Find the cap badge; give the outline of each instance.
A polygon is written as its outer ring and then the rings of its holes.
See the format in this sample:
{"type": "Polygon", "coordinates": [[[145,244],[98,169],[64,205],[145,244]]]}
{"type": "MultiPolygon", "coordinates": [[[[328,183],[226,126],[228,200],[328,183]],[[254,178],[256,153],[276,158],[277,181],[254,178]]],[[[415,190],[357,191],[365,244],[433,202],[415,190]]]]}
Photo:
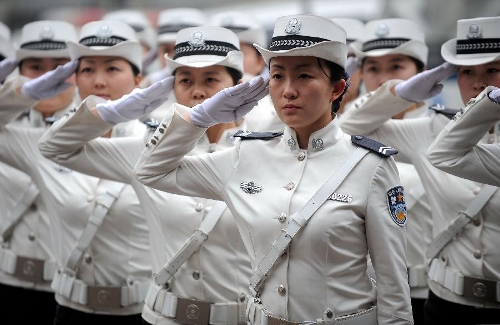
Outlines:
{"type": "Polygon", "coordinates": [[[106,38],[110,37],[112,32],[111,28],[107,25],[104,25],[100,26],[96,34],[97,37],[102,38],[106,38]]]}
{"type": "Polygon", "coordinates": [[[482,30],[480,26],[476,24],[473,24],[469,26],[468,31],[467,38],[471,39],[475,39],[483,37],[482,36],[482,30]]]}
{"type": "Polygon", "coordinates": [[[297,18],[293,18],[288,22],[286,27],[285,29],[285,33],[290,35],[294,35],[299,33],[301,28],[301,22],[297,18]]]}
{"type": "Polygon", "coordinates": [[[53,28],[49,26],[46,26],[42,28],[39,35],[42,40],[49,40],[54,38],[55,33],[53,28]]]}
{"type": "Polygon", "coordinates": [[[201,31],[197,31],[192,34],[191,38],[188,42],[191,46],[195,47],[199,47],[205,45],[205,39],[204,35],[201,31]]]}
{"type": "Polygon", "coordinates": [[[382,23],[378,25],[376,32],[375,31],[376,36],[381,37],[379,38],[386,37],[388,34],[389,36],[390,29],[388,25],[384,23],[382,23]]]}

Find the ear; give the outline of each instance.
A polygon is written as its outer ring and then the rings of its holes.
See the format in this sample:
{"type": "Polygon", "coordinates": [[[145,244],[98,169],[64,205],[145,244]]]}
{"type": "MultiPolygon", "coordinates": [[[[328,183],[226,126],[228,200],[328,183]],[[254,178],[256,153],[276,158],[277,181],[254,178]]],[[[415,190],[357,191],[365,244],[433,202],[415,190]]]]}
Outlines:
{"type": "Polygon", "coordinates": [[[140,84],[143,78],[142,74],[138,74],[138,75],[134,77],[134,82],[136,87],[138,87],[140,84]]]}
{"type": "Polygon", "coordinates": [[[343,79],[341,79],[333,85],[331,95],[330,101],[332,102],[342,95],[346,86],[346,81],[343,79]]]}

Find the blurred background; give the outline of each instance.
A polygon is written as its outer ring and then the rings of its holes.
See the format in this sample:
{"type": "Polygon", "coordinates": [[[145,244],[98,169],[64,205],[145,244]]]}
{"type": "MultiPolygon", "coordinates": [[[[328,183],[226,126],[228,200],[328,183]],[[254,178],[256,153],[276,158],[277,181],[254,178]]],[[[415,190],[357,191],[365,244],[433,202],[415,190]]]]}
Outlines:
{"type": "MultiPolygon", "coordinates": [[[[428,67],[431,68],[443,62],[440,53],[441,44],[456,36],[456,20],[461,19],[479,17],[500,16],[500,0],[65,0],[0,0],[0,20],[11,28],[15,41],[17,31],[25,24],[31,21],[45,19],[64,20],[72,23],[78,27],[90,21],[98,20],[107,12],[119,9],[129,8],[141,10],[150,18],[152,25],[156,26],[157,15],[161,10],[178,7],[195,7],[203,10],[209,15],[220,11],[239,10],[253,14],[266,28],[271,35],[275,19],[281,16],[299,13],[309,13],[316,14],[331,18],[338,17],[347,17],[360,19],[365,22],[373,19],[390,18],[404,18],[412,20],[418,24],[426,32],[426,40],[430,50],[429,55],[428,67]]],[[[461,106],[461,100],[456,104],[451,102],[451,106],[461,106]]],[[[449,88],[454,91],[452,87],[445,87],[445,91],[449,88]]]]}

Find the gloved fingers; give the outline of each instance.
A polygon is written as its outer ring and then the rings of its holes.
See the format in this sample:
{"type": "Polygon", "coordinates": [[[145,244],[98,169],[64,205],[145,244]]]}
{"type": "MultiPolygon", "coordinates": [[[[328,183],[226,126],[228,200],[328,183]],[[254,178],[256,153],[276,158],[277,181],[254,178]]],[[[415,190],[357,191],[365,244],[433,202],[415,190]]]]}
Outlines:
{"type": "Polygon", "coordinates": [[[72,76],[78,67],[80,61],[76,60],[72,60],[74,61],[70,61],[63,65],[59,65],[55,70],[51,70],[53,71],[51,78],[53,77],[54,79],[61,80],[65,80],[72,76]]]}
{"type": "Polygon", "coordinates": [[[71,83],[66,82],[64,83],[58,84],[56,88],[55,87],[54,96],[55,96],[60,93],[63,92],[72,86],[74,85],[71,83]]]}
{"type": "Polygon", "coordinates": [[[263,85],[262,86],[256,89],[250,94],[248,96],[244,96],[244,102],[254,101],[258,101],[263,98],[269,94],[269,89],[267,86],[263,85]]]}
{"type": "Polygon", "coordinates": [[[223,93],[228,97],[241,97],[245,90],[250,87],[250,82],[244,82],[242,83],[241,83],[232,87],[227,88],[223,89],[223,93]]]}
{"type": "Polygon", "coordinates": [[[446,62],[432,69],[427,71],[425,79],[434,81],[435,83],[445,80],[457,72],[457,67],[450,63],[446,62]]]}
{"type": "Polygon", "coordinates": [[[246,101],[255,97],[259,95],[263,90],[268,89],[268,87],[269,79],[264,77],[260,77],[255,78],[250,81],[249,87],[244,90],[240,95],[243,99],[244,100],[246,101]]]}
{"type": "Polygon", "coordinates": [[[488,95],[490,99],[497,103],[500,103],[500,88],[495,88],[497,89],[492,90],[488,95]]]}

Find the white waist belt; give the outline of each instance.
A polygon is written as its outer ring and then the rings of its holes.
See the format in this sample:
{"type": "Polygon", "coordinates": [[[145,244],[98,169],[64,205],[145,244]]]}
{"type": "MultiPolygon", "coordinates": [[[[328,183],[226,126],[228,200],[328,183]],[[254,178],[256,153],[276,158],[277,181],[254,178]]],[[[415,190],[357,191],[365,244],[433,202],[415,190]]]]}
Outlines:
{"type": "Polygon", "coordinates": [[[21,256],[17,255],[9,249],[0,246],[0,270],[6,273],[14,276],[20,279],[37,283],[44,282],[48,282],[52,280],[56,269],[56,263],[53,261],[49,261],[21,256]]]}
{"type": "Polygon", "coordinates": [[[456,271],[447,266],[445,261],[436,258],[431,261],[428,272],[428,277],[432,280],[456,294],[466,298],[479,301],[493,303],[500,303],[500,282],[494,280],[490,280],[463,275],[458,271],[456,271]]]}
{"type": "Polygon", "coordinates": [[[428,286],[427,281],[426,270],[426,266],[422,265],[419,265],[408,268],[408,281],[409,285],[411,288],[420,287],[426,287],[428,286]]]}
{"type": "Polygon", "coordinates": [[[125,286],[94,286],[86,284],[84,281],[77,279],[73,276],[64,272],[58,270],[55,274],[51,286],[55,293],[59,294],[73,302],[95,308],[117,308],[124,307],[144,302],[149,284],[149,282],[143,282],[135,281],[125,286]]]}
{"type": "Polygon", "coordinates": [[[375,306],[367,310],[353,314],[344,316],[336,317],[332,310],[325,311],[323,318],[311,321],[297,322],[288,321],[288,320],[272,316],[272,314],[264,308],[262,304],[255,303],[253,297],[250,297],[247,307],[247,319],[249,324],[256,325],[296,325],[300,324],[315,325],[331,325],[335,324],[344,325],[378,325],[376,308],[375,306]]]}
{"type": "Polygon", "coordinates": [[[178,297],[163,287],[152,283],[149,287],[145,302],[147,306],[157,313],[159,313],[163,316],[175,319],[179,322],[197,325],[220,324],[235,325],[240,324],[246,324],[245,313],[245,301],[241,303],[234,302],[220,303],[213,303],[191,299],[187,299],[178,297]]]}

